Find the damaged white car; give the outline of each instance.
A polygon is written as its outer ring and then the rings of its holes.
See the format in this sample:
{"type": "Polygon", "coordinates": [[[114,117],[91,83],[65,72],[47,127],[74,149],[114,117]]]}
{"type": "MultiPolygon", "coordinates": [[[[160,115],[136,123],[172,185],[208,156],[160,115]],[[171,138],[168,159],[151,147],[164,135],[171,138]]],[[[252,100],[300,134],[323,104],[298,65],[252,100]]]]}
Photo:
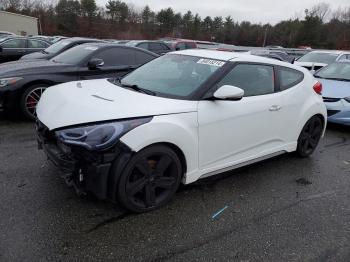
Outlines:
{"type": "Polygon", "coordinates": [[[121,79],[111,79],[71,82],[48,88],[43,95],[37,107],[37,130],[39,147],[44,149],[49,158],[63,170],[67,181],[80,192],[91,192],[99,198],[118,202],[128,209],[137,212],[149,211],[165,204],[172,198],[181,183],[187,184],[202,178],[288,152],[296,151],[302,157],[312,154],[324,132],[326,124],[326,110],[320,94],[322,87],[306,69],[282,62],[265,58],[228,52],[201,50],[187,50],[167,54],[148,63],[121,79]]]}

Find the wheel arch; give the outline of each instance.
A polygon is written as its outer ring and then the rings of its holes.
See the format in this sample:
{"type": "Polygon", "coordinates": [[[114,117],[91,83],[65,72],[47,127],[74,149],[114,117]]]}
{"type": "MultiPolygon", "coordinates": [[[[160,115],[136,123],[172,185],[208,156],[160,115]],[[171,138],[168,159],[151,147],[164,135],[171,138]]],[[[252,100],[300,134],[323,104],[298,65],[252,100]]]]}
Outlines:
{"type": "Polygon", "coordinates": [[[48,80],[41,79],[39,80],[33,80],[26,83],[22,86],[20,94],[20,97],[24,96],[23,95],[27,90],[29,88],[32,86],[40,84],[44,84],[49,86],[57,84],[52,81],[48,80]]]}
{"type": "Polygon", "coordinates": [[[155,143],[148,145],[145,147],[140,150],[142,150],[148,147],[159,145],[163,145],[168,147],[174,151],[179,158],[181,163],[182,169],[182,177],[187,171],[187,163],[185,155],[183,151],[176,145],[172,143],[168,142],[159,142],[155,143]]]}
{"type": "Polygon", "coordinates": [[[51,86],[49,85],[54,85],[55,83],[49,80],[35,80],[31,81],[23,85],[23,93],[24,93],[26,89],[34,85],[43,84],[47,85],[51,86]]]}
{"type": "Polygon", "coordinates": [[[323,128],[323,136],[326,128],[326,119],[324,115],[320,113],[315,113],[317,114],[314,114],[304,119],[305,120],[299,131],[299,135],[300,133],[304,127],[305,125],[311,118],[316,117],[320,118],[322,122],[323,128]]]}

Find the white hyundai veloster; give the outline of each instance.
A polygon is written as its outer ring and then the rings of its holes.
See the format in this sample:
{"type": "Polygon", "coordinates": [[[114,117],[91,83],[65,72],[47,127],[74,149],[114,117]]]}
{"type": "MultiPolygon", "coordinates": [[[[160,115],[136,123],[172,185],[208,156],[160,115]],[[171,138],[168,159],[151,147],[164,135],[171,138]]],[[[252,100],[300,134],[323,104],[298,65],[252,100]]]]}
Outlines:
{"type": "Polygon", "coordinates": [[[144,65],[123,78],[72,82],[48,88],[43,95],[37,107],[37,129],[39,148],[43,148],[50,159],[63,170],[67,182],[82,193],[89,192],[100,198],[119,202],[128,209],[137,212],[152,210],[167,203],[175,193],[180,183],[188,184],[202,178],[288,152],[296,151],[302,158],[311,155],[324,133],[326,125],[326,109],[320,94],[322,87],[306,69],[294,65],[265,58],[228,52],[201,50],[187,50],[167,54],[144,65]]]}

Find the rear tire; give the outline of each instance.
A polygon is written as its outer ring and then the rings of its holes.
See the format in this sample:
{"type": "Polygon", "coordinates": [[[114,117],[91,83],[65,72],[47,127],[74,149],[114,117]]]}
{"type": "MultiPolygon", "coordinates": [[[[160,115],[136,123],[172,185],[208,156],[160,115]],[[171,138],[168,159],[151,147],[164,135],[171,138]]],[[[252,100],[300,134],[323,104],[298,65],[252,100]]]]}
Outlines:
{"type": "Polygon", "coordinates": [[[23,114],[27,119],[31,120],[35,120],[36,116],[36,108],[37,104],[39,101],[43,92],[48,88],[48,85],[44,84],[35,84],[37,85],[33,85],[26,89],[26,90],[22,95],[20,103],[21,110],[23,114]]]}
{"type": "Polygon", "coordinates": [[[298,141],[296,153],[301,157],[307,157],[311,155],[313,153],[317,146],[322,135],[323,131],[323,123],[320,117],[316,116],[313,116],[313,117],[309,119],[303,128],[299,136],[298,141]]]}
{"type": "Polygon", "coordinates": [[[182,176],[182,168],[180,160],[176,153],[168,147],[163,145],[156,145],[145,148],[132,157],[120,177],[117,190],[117,199],[124,207],[134,212],[140,213],[156,209],[168,203],[178,189],[182,176]]]}

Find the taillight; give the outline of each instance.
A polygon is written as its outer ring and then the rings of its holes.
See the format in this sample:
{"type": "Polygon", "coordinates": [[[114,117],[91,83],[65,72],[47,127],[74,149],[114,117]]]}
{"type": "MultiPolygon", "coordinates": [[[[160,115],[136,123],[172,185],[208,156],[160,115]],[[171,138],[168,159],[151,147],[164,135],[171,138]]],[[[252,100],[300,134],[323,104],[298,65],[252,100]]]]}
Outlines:
{"type": "Polygon", "coordinates": [[[313,86],[314,91],[318,94],[321,95],[322,93],[322,83],[318,82],[313,86]]]}

